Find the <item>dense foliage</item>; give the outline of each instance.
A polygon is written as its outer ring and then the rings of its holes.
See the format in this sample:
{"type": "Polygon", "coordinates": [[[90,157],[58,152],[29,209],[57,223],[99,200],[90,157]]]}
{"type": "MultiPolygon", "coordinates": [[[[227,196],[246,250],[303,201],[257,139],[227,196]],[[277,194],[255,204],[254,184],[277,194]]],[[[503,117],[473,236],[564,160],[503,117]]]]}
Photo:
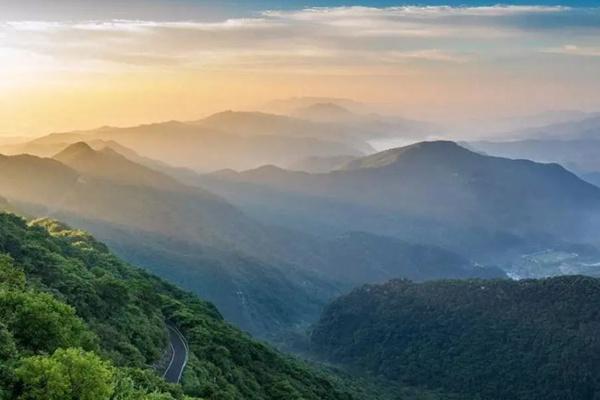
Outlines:
{"type": "Polygon", "coordinates": [[[43,399],[115,400],[148,399],[183,399],[185,395],[208,399],[350,399],[354,397],[337,389],[328,377],[259,343],[227,324],[213,306],[117,259],[100,243],[84,232],[72,230],[52,220],[38,220],[30,224],[11,214],[0,214],[0,364],[0,399],[38,400],[43,399]],[[176,324],[186,334],[191,350],[189,363],[184,374],[182,386],[167,384],[149,367],[161,357],[167,345],[166,321],[176,324]]]}
{"type": "Polygon", "coordinates": [[[503,280],[438,281],[417,284],[397,279],[383,285],[367,285],[340,298],[328,306],[312,334],[312,342],[315,350],[332,360],[404,384],[419,386],[459,394],[461,398],[511,400],[575,400],[598,399],[600,389],[600,279],[573,276],[536,280],[513,281],[503,280]]]}

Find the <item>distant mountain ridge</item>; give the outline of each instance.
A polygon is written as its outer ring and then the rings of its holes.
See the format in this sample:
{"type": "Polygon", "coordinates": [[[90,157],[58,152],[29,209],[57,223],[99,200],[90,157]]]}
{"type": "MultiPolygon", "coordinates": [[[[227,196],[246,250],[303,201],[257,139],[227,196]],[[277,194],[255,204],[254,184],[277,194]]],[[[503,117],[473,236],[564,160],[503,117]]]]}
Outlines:
{"type": "Polygon", "coordinates": [[[365,141],[347,133],[340,127],[287,117],[261,113],[224,112],[190,123],[171,121],[125,128],[103,127],[95,130],[60,133],[55,133],[20,144],[1,146],[0,152],[7,154],[28,153],[46,157],[54,155],[69,145],[77,142],[112,141],[132,149],[140,155],[157,160],[179,167],[184,167],[202,171],[210,171],[224,168],[245,169],[267,163],[283,165],[303,157],[312,156],[362,155],[374,151],[365,141]]]}
{"type": "Polygon", "coordinates": [[[316,104],[333,104],[353,112],[363,112],[368,111],[368,106],[360,102],[351,99],[343,98],[308,96],[303,97],[296,97],[284,99],[277,99],[269,102],[260,108],[265,110],[269,110],[276,113],[287,115],[293,114],[296,110],[312,106],[316,104]]]}
{"type": "Polygon", "coordinates": [[[473,149],[489,154],[512,158],[524,158],[542,162],[556,162],[567,167],[580,174],[592,174],[600,171],[600,162],[596,156],[600,150],[600,115],[592,114],[580,119],[549,125],[517,131],[510,134],[511,140],[503,141],[473,141],[465,144],[473,149]]]}
{"type": "Polygon", "coordinates": [[[568,119],[556,123],[530,128],[523,129],[505,134],[505,136],[518,140],[520,139],[547,140],[551,139],[566,140],[600,139],[600,113],[581,114],[577,119],[568,119]]]}
{"type": "Polygon", "coordinates": [[[537,196],[530,201],[554,202],[557,198],[595,207],[600,199],[600,191],[556,164],[540,164],[523,160],[513,160],[484,156],[470,151],[452,142],[437,141],[420,143],[402,148],[391,149],[351,161],[339,170],[324,174],[305,174],[272,167],[264,167],[236,174],[235,180],[264,185],[283,190],[338,199],[369,206],[379,207],[383,210],[414,213],[451,220],[469,216],[484,220],[494,219],[494,211],[482,212],[486,209],[497,207],[506,209],[501,213],[514,212],[517,204],[522,203],[523,196],[537,196]],[[359,190],[361,184],[370,190],[359,190]]]}
{"type": "MultiPolygon", "coordinates": [[[[131,161],[127,158],[116,151],[109,147],[105,147],[100,150],[94,150],[91,146],[84,142],[78,142],[69,146],[57,154],[52,158],[88,176],[103,179],[111,179],[118,182],[131,185],[148,186],[166,190],[182,191],[193,190],[191,188],[187,188],[172,177],[131,161]]],[[[201,189],[193,189],[199,192],[201,189]]],[[[208,195],[207,191],[203,195],[208,195]]]]}
{"type": "Polygon", "coordinates": [[[13,205],[30,215],[58,217],[74,225],[92,232],[107,243],[117,254],[213,301],[230,321],[260,336],[272,335],[282,330],[305,326],[314,320],[323,304],[332,297],[356,283],[374,282],[400,276],[423,280],[439,277],[503,276],[500,272],[475,268],[468,260],[427,246],[418,249],[409,244],[363,234],[360,249],[366,254],[373,252],[371,262],[353,264],[353,276],[341,273],[355,236],[340,237],[334,244],[320,237],[257,222],[219,196],[200,187],[187,185],[169,176],[169,172],[180,173],[158,164],[154,170],[152,160],[142,159],[149,167],[136,163],[111,148],[102,147],[110,142],[95,142],[102,150],[95,150],[87,143],[79,142],[64,149],[52,159],[29,156],[0,156],[0,165],[4,172],[0,177],[0,193],[13,205]],[[396,261],[410,253],[413,261],[400,264],[396,261]]]}
{"type": "Polygon", "coordinates": [[[285,319],[291,325],[307,319],[309,314],[314,315],[324,300],[336,292],[336,287],[308,272],[297,271],[290,266],[257,259],[247,254],[250,248],[260,254],[262,248],[273,249],[276,235],[268,229],[248,218],[221,198],[202,189],[184,185],[169,177],[136,164],[111,151],[95,151],[85,144],[78,143],[68,148],[58,155],[68,166],[56,160],[25,155],[19,156],[0,156],[0,192],[11,205],[30,215],[58,217],[79,227],[93,231],[128,260],[137,262],[197,293],[203,294],[219,305],[229,320],[260,335],[270,331],[285,319]],[[289,295],[284,314],[275,305],[289,295]],[[240,299],[238,294],[243,292],[250,296],[244,300],[245,308],[239,308],[240,299]],[[297,306],[297,312],[291,310],[297,306]]]}
{"type": "Polygon", "coordinates": [[[325,103],[317,103],[304,107],[296,109],[292,114],[293,116],[314,121],[331,122],[338,122],[342,121],[351,122],[356,119],[356,115],[349,110],[337,104],[330,102],[325,103]]]}
{"type": "Polygon", "coordinates": [[[336,171],[318,174],[288,171],[272,166],[221,176],[204,176],[204,186],[222,195],[255,217],[267,221],[279,221],[291,227],[306,227],[310,230],[328,229],[357,230],[398,237],[409,241],[436,244],[461,252],[465,247],[474,250],[479,247],[485,252],[494,248],[509,248],[519,243],[551,243],[555,240],[594,240],[600,207],[600,190],[556,164],[541,164],[524,160],[513,160],[486,156],[468,150],[452,142],[425,142],[381,152],[351,161],[336,171]],[[268,205],[269,210],[262,211],[259,204],[268,205]]]}
{"type": "Polygon", "coordinates": [[[350,155],[340,155],[342,156],[318,157],[308,157],[301,159],[295,161],[286,166],[289,170],[313,173],[326,173],[340,168],[358,157],[350,155]]]}

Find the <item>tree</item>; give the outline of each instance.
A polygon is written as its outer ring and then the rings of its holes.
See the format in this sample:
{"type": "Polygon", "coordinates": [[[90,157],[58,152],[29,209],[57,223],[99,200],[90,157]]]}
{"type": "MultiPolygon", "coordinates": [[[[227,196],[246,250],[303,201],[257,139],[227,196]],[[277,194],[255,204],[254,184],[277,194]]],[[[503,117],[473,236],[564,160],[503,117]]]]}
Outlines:
{"type": "Polygon", "coordinates": [[[9,255],[4,254],[0,254],[0,284],[6,287],[13,288],[24,289],[26,280],[25,275],[22,269],[15,266],[14,261],[9,255]]]}
{"type": "Polygon", "coordinates": [[[33,351],[53,351],[60,347],[82,346],[88,348],[93,347],[94,338],[86,329],[85,324],[77,317],[73,308],[57,300],[49,294],[32,292],[4,291],[0,288],[0,320],[4,321],[13,334],[19,345],[33,351]]]}
{"type": "Polygon", "coordinates": [[[52,356],[35,356],[23,359],[16,371],[17,377],[23,385],[23,391],[19,398],[23,400],[109,400],[114,390],[114,384],[113,380],[114,370],[110,364],[100,359],[96,354],[73,348],[56,350],[52,356]]]}
{"type": "Polygon", "coordinates": [[[12,336],[4,324],[0,321],[0,400],[10,399],[9,388],[12,384],[14,360],[17,355],[17,349],[12,336]]]}
{"type": "Polygon", "coordinates": [[[12,336],[5,325],[0,321],[0,362],[5,361],[11,359],[15,357],[17,353],[16,346],[12,336]]]}
{"type": "Polygon", "coordinates": [[[284,379],[281,379],[272,384],[268,389],[269,397],[274,400],[302,400],[302,396],[293,386],[290,382],[284,379]]]}

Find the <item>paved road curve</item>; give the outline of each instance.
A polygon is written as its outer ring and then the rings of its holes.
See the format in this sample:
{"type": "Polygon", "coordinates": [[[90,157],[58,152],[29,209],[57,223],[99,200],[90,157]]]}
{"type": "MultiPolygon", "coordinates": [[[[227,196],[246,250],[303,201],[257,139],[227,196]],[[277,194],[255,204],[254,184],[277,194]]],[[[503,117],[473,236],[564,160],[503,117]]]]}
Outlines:
{"type": "Polygon", "coordinates": [[[169,364],[162,377],[168,382],[173,383],[179,383],[188,360],[188,355],[189,351],[187,343],[184,337],[176,327],[172,326],[168,326],[170,345],[173,353],[169,364]]]}

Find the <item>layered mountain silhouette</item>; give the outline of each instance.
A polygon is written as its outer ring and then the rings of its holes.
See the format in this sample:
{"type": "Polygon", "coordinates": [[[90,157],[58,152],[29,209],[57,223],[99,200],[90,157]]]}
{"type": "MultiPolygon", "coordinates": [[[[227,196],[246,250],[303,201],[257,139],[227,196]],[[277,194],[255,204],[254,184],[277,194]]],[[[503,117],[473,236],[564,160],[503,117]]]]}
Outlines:
{"type": "Polygon", "coordinates": [[[256,112],[225,111],[194,122],[193,124],[231,133],[242,137],[265,136],[296,137],[311,137],[343,143],[351,143],[358,149],[366,153],[373,152],[373,148],[368,145],[363,141],[355,139],[352,134],[346,131],[343,126],[327,123],[329,121],[315,121],[287,116],[256,112]]]}
{"type": "MultiPolygon", "coordinates": [[[[178,191],[190,191],[192,188],[187,188],[172,177],[164,174],[152,169],[141,165],[130,160],[110,147],[105,147],[100,150],[94,150],[91,146],[84,142],[79,142],[69,146],[54,156],[53,158],[81,173],[94,178],[114,180],[114,182],[126,184],[153,187],[158,189],[178,191]]],[[[199,189],[192,190],[199,192],[199,189]]]]}
{"type": "Polygon", "coordinates": [[[317,103],[304,107],[298,109],[293,112],[294,117],[315,121],[328,122],[338,122],[343,121],[350,122],[356,119],[356,115],[347,109],[337,104],[329,102],[330,103],[317,103]]]}
{"type": "Polygon", "coordinates": [[[312,173],[324,173],[333,171],[342,167],[349,162],[357,158],[356,156],[346,155],[342,155],[340,156],[320,157],[314,156],[301,159],[291,163],[287,167],[287,169],[312,173]]]}
{"type": "Polygon", "coordinates": [[[215,302],[229,320],[261,336],[292,327],[305,326],[315,320],[322,305],[331,297],[358,284],[404,278],[419,281],[442,278],[503,277],[504,272],[471,261],[505,267],[526,251],[584,241],[596,231],[600,190],[557,165],[505,159],[477,154],[451,142],[425,142],[354,159],[333,172],[312,174],[267,166],[240,173],[230,170],[203,176],[144,157],[116,142],[97,140],[90,145],[79,142],[62,149],[52,159],[26,155],[0,157],[0,193],[11,206],[31,216],[53,216],[90,231],[109,244],[118,254],[215,302]]]}
{"type": "Polygon", "coordinates": [[[46,157],[54,155],[68,145],[82,141],[113,141],[132,149],[141,156],[164,162],[179,167],[185,167],[202,171],[209,171],[224,168],[245,169],[268,163],[284,165],[304,157],[314,156],[361,155],[374,151],[365,141],[347,133],[340,127],[276,115],[257,113],[223,112],[201,120],[188,123],[173,121],[126,128],[104,127],[95,130],[52,134],[22,144],[2,146],[1,151],[6,154],[15,154],[26,153],[46,157]]]}
{"type": "Polygon", "coordinates": [[[280,114],[291,115],[298,110],[314,106],[320,104],[332,104],[355,113],[360,112],[365,112],[368,107],[363,103],[353,100],[345,98],[324,97],[312,96],[307,96],[303,97],[297,97],[278,99],[269,102],[262,108],[280,114]]]}
{"type": "Polygon", "coordinates": [[[343,128],[343,132],[368,141],[384,139],[422,140],[428,136],[439,133],[440,128],[431,123],[413,120],[395,116],[387,116],[374,113],[372,107],[348,99],[319,97],[300,97],[296,98],[277,100],[269,103],[265,108],[270,111],[309,121],[324,123],[343,128]]]}
{"type": "MultiPolygon", "coordinates": [[[[243,328],[263,336],[294,327],[306,326],[316,318],[321,307],[330,298],[357,283],[378,282],[391,277],[405,277],[418,280],[432,279],[437,277],[502,276],[502,272],[478,269],[466,259],[429,247],[416,249],[410,244],[362,234],[339,237],[331,242],[320,237],[257,222],[222,198],[200,187],[187,185],[161,170],[164,164],[140,157],[147,166],[133,161],[116,151],[123,148],[111,142],[94,142],[98,150],[83,142],[78,142],[63,149],[51,159],[25,155],[0,157],[0,194],[8,200],[10,206],[32,216],[52,216],[92,232],[107,243],[118,254],[214,302],[228,319],[243,328]],[[363,255],[374,254],[367,262],[347,263],[356,253],[358,237],[363,255]],[[410,260],[398,265],[400,259],[410,260]]],[[[167,169],[178,174],[180,169],[167,169]]]]}
{"type": "Polygon", "coordinates": [[[599,139],[600,117],[600,113],[594,113],[587,114],[583,113],[577,113],[569,118],[553,123],[508,132],[504,135],[510,138],[540,140],[555,139],[570,140],[599,139]]]}
{"type": "Polygon", "coordinates": [[[529,159],[541,162],[554,162],[559,163],[580,174],[588,174],[600,171],[600,161],[596,155],[600,150],[600,116],[592,114],[585,118],[581,117],[573,120],[539,127],[526,129],[505,134],[513,139],[509,141],[475,141],[466,143],[471,149],[488,154],[518,159],[529,159]]]}
{"type": "Polygon", "coordinates": [[[546,164],[487,156],[470,151],[452,142],[439,141],[422,143],[389,150],[351,161],[339,170],[323,174],[314,174],[288,171],[271,165],[239,173],[223,173],[206,176],[204,184],[256,217],[314,231],[338,231],[359,230],[394,236],[413,241],[438,244],[449,248],[488,251],[508,248],[519,243],[538,241],[552,244],[552,240],[592,240],[597,227],[600,202],[600,190],[556,164],[546,164]]]}
{"type": "Polygon", "coordinates": [[[316,315],[321,304],[335,292],[334,286],[306,271],[300,271],[289,265],[275,264],[250,256],[244,249],[256,249],[257,254],[276,247],[270,240],[279,236],[244,215],[221,198],[199,188],[187,186],[166,175],[134,163],[110,150],[95,151],[85,144],[78,143],[57,154],[56,159],[40,158],[28,155],[0,157],[0,191],[10,204],[27,215],[59,217],[78,227],[88,229],[107,241],[116,252],[179,284],[204,296],[219,305],[226,318],[242,327],[258,334],[263,334],[285,323],[296,324],[316,315]],[[278,304],[287,297],[283,308],[278,304]]]}

